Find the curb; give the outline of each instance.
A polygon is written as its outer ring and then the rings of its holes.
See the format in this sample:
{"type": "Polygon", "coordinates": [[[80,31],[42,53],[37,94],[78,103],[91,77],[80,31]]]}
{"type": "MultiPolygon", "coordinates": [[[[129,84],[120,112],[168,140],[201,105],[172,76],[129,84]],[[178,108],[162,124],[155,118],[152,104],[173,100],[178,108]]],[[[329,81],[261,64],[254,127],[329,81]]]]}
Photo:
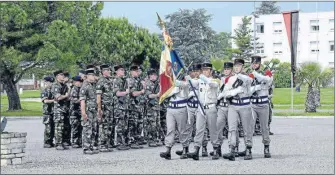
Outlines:
{"type": "Polygon", "coordinates": [[[295,118],[300,119],[298,118],[302,119],[313,118],[313,119],[318,118],[322,119],[323,118],[334,118],[334,116],[273,116],[273,118],[282,118],[280,119],[287,118],[295,118]]]}

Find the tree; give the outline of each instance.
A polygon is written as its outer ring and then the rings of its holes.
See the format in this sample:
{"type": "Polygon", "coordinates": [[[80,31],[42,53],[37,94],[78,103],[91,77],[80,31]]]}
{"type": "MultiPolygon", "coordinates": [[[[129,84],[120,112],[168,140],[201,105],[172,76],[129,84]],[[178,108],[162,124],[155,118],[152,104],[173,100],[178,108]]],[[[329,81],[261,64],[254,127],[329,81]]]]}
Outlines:
{"type": "Polygon", "coordinates": [[[4,85],[8,98],[9,103],[8,110],[17,110],[21,109],[20,100],[15,85],[21,78],[24,74],[33,69],[46,69],[50,67],[63,65],[70,65],[67,59],[83,55],[85,48],[80,48],[82,42],[75,42],[70,44],[71,52],[66,47],[70,45],[64,45],[60,48],[56,47],[61,46],[60,42],[65,42],[69,44],[69,40],[74,41],[75,33],[78,33],[78,29],[83,29],[77,26],[87,20],[93,21],[93,19],[98,17],[102,8],[102,3],[82,2],[41,2],[24,1],[20,2],[4,2],[0,3],[0,39],[1,43],[0,54],[1,63],[0,65],[1,81],[4,85]],[[63,36],[70,36],[70,39],[62,38],[52,39],[52,35],[49,34],[53,31],[60,31],[63,36]],[[49,30],[51,24],[54,28],[49,30]],[[74,45],[72,44],[77,44],[76,50],[74,45]],[[84,15],[89,13],[94,15],[84,15]]]}
{"type": "Polygon", "coordinates": [[[172,38],[173,43],[173,47],[178,51],[178,53],[184,61],[187,66],[191,61],[198,62],[202,62],[205,60],[209,61],[211,53],[209,51],[210,46],[216,33],[209,27],[209,23],[212,18],[212,15],[208,15],[205,9],[187,10],[189,9],[181,9],[174,13],[170,14],[165,17],[166,21],[166,27],[169,33],[172,38]]]}
{"type": "Polygon", "coordinates": [[[283,62],[278,65],[278,67],[276,67],[274,75],[274,83],[276,88],[290,88],[291,84],[291,64],[288,62],[283,62]]]}
{"type": "Polygon", "coordinates": [[[211,58],[227,59],[231,60],[232,59],[232,55],[229,51],[230,48],[231,50],[231,42],[232,36],[231,38],[231,33],[220,32],[220,33],[214,35],[213,42],[210,47],[211,58]]]}
{"type": "Polygon", "coordinates": [[[267,14],[279,14],[280,12],[280,7],[276,5],[278,3],[275,1],[262,1],[259,7],[256,8],[256,14],[264,15],[267,14]]]}

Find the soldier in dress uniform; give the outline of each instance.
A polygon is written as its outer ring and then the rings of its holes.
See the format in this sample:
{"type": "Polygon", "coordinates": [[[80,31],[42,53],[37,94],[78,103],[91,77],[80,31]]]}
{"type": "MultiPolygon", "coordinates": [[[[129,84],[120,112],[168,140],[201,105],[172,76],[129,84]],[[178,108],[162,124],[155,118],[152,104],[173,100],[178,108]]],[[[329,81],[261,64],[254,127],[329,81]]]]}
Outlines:
{"type": "Polygon", "coordinates": [[[113,139],[112,135],[113,127],[113,93],[113,81],[111,77],[111,70],[109,66],[105,64],[104,64],[100,66],[100,70],[102,74],[102,77],[98,80],[96,88],[98,109],[98,114],[102,119],[100,123],[99,124],[99,151],[102,152],[108,152],[113,151],[111,143],[113,143],[111,140],[113,139]]]}
{"type": "Polygon", "coordinates": [[[225,81],[226,83],[224,88],[224,92],[219,95],[224,98],[228,99],[229,103],[228,110],[228,125],[229,131],[228,138],[230,153],[225,154],[224,158],[234,161],[235,160],[237,143],[238,135],[237,137],[238,117],[242,122],[244,133],[244,139],[246,147],[246,154],[243,160],[248,160],[252,159],[251,149],[253,144],[252,141],[254,122],[255,122],[251,114],[250,99],[250,88],[252,80],[249,76],[242,72],[244,64],[244,59],[234,59],[234,71],[235,75],[226,78],[225,81]]]}
{"type": "Polygon", "coordinates": [[[83,81],[80,76],[76,76],[72,78],[74,85],[72,89],[71,88],[70,99],[70,117],[71,129],[71,133],[72,137],[71,138],[71,142],[72,148],[78,148],[82,147],[82,132],[81,119],[80,100],[79,101],[80,95],[80,90],[83,81]]]}
{"type": "Polygon", "coordinates": [[[194,141],[195,147],[195,151],[188,154],[188,158],[192,158],[195,160],[199,160],[199,151],[203,141],[204,132],[206,128],[206,124],[208,124],[210,139],[213,146],[214,153],[212,159],[216,161],[219,157],[217,151],[218,147],[217,142],[218,137],[216,132],[217,130],[216,124],[217,122],[217,110],[216,106],[220,80],[212,78],[212,64],[208,63],[202,63],[202,74],[199,76],[200,80],[193,80],[189,77],[187,77],[187,80],[191,80],[193,87],[199,87],[198,93],[199,95],[199,103],[203,106],[204,112],[199,108],[198,109],[196,119],[196,130],[197,128],[196,135],[194,141]]]}
{"type": "Polygon", "coordinates": [[[98,122],[101,121],[101,117],[97,115],[97,106],[96,83],[96,73],[95,69],[90,66],[87,67],[90,68],[86,70],[86,76],[87,78],[82,87],[80,91],[81,110],[82,118],[83,133],[82,139],[83,145],[82,143],[84,155],[85,154],[95,154],[99,153],[98,147],[98,122]]]}
{"type": "Polygon", "coordinates": [[[264,157],[266,158],[270,158],[271,156],[269,149],[270,140],[269,133],[269,127],[268,123],[269,119],[269,89],[272,83],[273,79],[272,74],[270,70],[265,71],[264,75],[262,75],[259,71],[261,64],[261,57],[259,56],[252,56],[252,66],[253,72],[249,76],[254,78],[251,91],[252,95],[251,97],[251,101],[252,113],[254,118],[258,117],[259,119],[260,127],[263,139],[264,149],[264,157]]]}
{"type": "Polygon", "coordinates": [[[53,110],[54,106],[54,98],[52,93],[51,90],[52,83],[54,82],[54,78],[52,77],[45,77],[44,79],[45,87],[42,91],[41,95],[41,99],[43,104],[43,124],[45,125],[44,136],[44,148],[49,148],[54,147],[54,141],[53,143],[54,137],[55,127],[54,118],[54,114],[53,110]]]}

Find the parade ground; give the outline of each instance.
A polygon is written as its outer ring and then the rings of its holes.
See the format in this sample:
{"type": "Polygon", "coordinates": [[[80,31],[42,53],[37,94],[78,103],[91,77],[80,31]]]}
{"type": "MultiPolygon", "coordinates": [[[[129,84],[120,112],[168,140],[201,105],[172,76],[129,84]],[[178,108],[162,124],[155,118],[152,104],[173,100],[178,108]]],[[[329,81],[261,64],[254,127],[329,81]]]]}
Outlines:
{"type": "MultiPolygon", "coordinates": [[[[274,117],[271,130],[275,134],[271,136],[271,141],[270,150],[272,154],[272,158],[268,159],[263,158],[263,145],[261,136],[255,136],[253,140],[254,144],[252,151],[254,160],[245,161],[243,158],[238,158],[233,162],[221,158],[214,161],[209,157],[203,158],[202,156],[198,162],[190,159],[182,160],[174,153],[177,149],[181,149],[181,144],[176,144],[172,149],[172,160],[166,160],[159,157],[159,152],[164,151],[165,147],[152,148],[146,147],[140,150],[119,151],[115,150],[109,153],[101,153],[93,155],[84,155],[82,149],[73,149],[62,151],[58,151],[53,148],[49,149],[43,148],[43,132],[44,126],[40,118],[32,118],[28,119],[20,118],[9,118],[5,131],[14,132],[27,132],[26,164],[21,165],[1,167],[1,174],[91,174],[266,174],[281,173],[314,174],[334,174],[334,117],[328,117],[308,118],[274,117]]],[[[223,152],[228,152],[227,140],[224,140],[223,148],[223,152]]],[[[240,149],[244,149],[243,138],[240,138],[241,142],[240,149]]],[[[209,151],[213,150],[209,144],[209,151]]],[[[190,150],[193,151],[193,143],[190,150]]]]}

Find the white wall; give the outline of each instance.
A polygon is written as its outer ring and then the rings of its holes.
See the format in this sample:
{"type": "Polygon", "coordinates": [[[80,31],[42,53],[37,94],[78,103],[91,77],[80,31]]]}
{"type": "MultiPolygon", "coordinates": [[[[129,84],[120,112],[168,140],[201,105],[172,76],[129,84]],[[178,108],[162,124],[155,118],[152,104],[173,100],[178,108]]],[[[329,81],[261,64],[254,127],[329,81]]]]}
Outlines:
{"type": "MultiPolygon", "coordinates": [[[[309,13],[299,12],[299,20],[300,22],[299,27],[300,29],[298,33],[298,43],[297,64],[301,63],[305,61],[316,61],[320,63],[324,67],[334,67],[334,52],[330,51],[329,41],[334,41],[334,30],[332,31],[329,29],[334,28],[334,24],[330,24],[329,21],[330,19],[334,19],[334,11],[329,12],[309,13]],[[319,21],[319,32],[311,32],[310,25],[310,20],[316,20],[317,18],[319,21]],[[319,40],[319,53],[311,53],[310,45],[310,41],[316,41],[319,40]]],[[[259,37],[258,43],[264,43],[264,54],[257,54],[262,56],[266,56],[265,60],[270,60],[273,58],[277,58],[281,60],[281,62],[290,62],[290,54],[291,56],[284,20],[282,14],[276,14],[272,15],[260,15],[259,18],[256,18],[256,23],[264,23],[264,33],[256,33],[256,37],[259,37]],[[282,48],[281,46],[282,54],[275,54],[274,51],[273,43],[279,43],[280,41],[282,44],[282,48]],[[274,33],[274,29],[273,22],[281,22],[282,33],[274,33]]],[[[232,33],[234,36],[234,31],[242,21],[243,16],[232,16],[232,33]]],[[[252,17],[251,23],[252,21],[251,27],[252,31],[254,27],[253,19],[252,17]]],[[[231,47],[236,48],[234,41],[231,47]]]]}

